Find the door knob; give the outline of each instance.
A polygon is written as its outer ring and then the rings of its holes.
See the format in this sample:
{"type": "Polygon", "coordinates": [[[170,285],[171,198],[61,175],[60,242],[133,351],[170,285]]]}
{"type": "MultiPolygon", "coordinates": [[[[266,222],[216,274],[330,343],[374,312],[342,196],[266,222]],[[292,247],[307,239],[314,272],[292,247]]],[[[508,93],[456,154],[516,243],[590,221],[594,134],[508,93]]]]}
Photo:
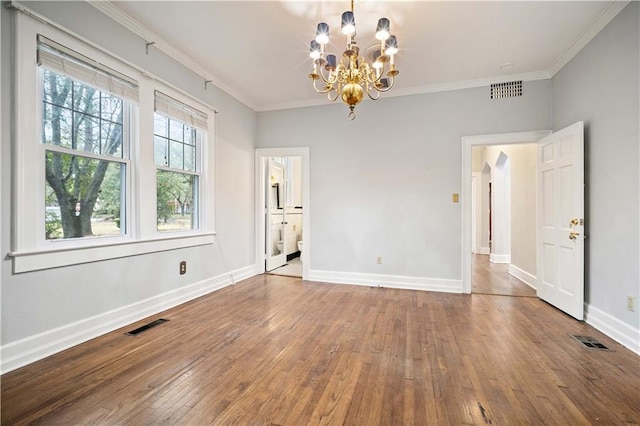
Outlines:
{"type": "Polygon", "coordinates": [[[574,240],[575,241],[576,239],[580,234],[581,233],[575,232],[570,232],[569,237],[570,240],[574,240]]]}
{"type": "Polygon", "coordinates": [[[571,227],[576,226],[579,224],[579,219],[575,218],[570,221],[570,225],[571,227]]]}

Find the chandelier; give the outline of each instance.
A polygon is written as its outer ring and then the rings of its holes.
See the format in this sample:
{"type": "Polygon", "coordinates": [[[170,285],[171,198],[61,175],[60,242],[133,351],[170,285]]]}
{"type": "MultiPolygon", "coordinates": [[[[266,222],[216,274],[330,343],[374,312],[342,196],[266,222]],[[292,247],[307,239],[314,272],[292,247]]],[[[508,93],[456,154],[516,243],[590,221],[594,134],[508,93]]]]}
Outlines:
{"type": "Polygon", "coordinates": [[[400,73],[395,69],[394,56],[398,51],[398,46],[396,36],[390,34],[390,21],[386,18],[379,18],[375,35],[380,44],[373,51],[371,64],[362,56],[355,40],[356,32],[354,13],[354,1],[351,0],[351,10],[343,13],[341,31],[346,37],[346,49],[338,63],[334,54],[326,54],[325,49],[329,41],[329,27],[327,23],[322,22],[317,25],[316,38],[310,42],[310,56],[313,61],[313,71],[308,77],[312,79],[314,89],[319,93],[327,94],[328,99],[333,102],[340,97],[349,106],[350,112],[348,116],[350,120],[355,119],[355,106],[363,100],[365,91],[371,100],[377,100],[382,92],[390,90],[394,82],[394,77],[400,73]],[[319,81],[323,83],[323,87],[316,86],[319,81]]]}

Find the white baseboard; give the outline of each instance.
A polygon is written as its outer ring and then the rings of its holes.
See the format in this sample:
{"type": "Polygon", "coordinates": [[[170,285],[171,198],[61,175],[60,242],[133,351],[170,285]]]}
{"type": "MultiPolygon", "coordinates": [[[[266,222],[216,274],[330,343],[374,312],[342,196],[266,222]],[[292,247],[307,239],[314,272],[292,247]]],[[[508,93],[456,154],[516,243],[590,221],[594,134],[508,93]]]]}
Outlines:
{"type": "Polygon", "coordinates": [[[512,264],[510,264],[508,270],[509,274],[517,278],[522,281],[526,284],[536,290],[536,283],[537,277],[523,270],[512,264]]]}
{"type": "Polygon", "coordinates": [[[1,374],[8,372],[117,329],[191,300],[202,296],[257,274],[255,266],[251,265],[246,267],[214,277],[126,306],[69,324],[64,326],[18,340],[4,345],[1,349],[1,374]]]}
{"type": "Polygon", "coordinates": [[[360,273],[310,270],[309,273],[309,280],[314,281],[339,284],[347,284],[376,287],[392,288],[457,293],[462,293],[462,280],[439,279],[435,278],[418,277],[360,273]]]}
{"type": "Polygon", "coordinates": [[[512,263],[511,262],[511,255],[500,255],[491,253],[489,259],[491,263],[506,264],[512,263]]]}
{"type": "Polygon", "coordinates": [[[477,254],[486,255],[490,255],[490,248],[488,247],[479,247],[477,254]]]}
{"type": "Polygon", "coordinates": [[[585,321],[592,326],[640,356],[640,329],[635,328],[605,312],[593,306],[585,303],[585,321]]]}

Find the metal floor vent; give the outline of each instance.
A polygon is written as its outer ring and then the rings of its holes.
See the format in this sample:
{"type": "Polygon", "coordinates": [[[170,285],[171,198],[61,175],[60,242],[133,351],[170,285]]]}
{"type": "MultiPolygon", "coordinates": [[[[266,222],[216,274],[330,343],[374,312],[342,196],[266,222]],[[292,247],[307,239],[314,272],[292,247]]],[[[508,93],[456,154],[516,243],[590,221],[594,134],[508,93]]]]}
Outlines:
{"type": "Polygon", "coordinates": [[[162,319],[158,319],[140,327],[126,333],[128,335],[134,335],[134,336],[143,332],[159,325],[165,322],[169,321],[170,320],[160,318],[162,319]]]}
{"type": "Polygon", "coordinates": [[[585,346],[590,348],[604,350],[611,350],[594,338],[589,336],[571,335],[570,336],[577,340],[585,346]]]}
{"type": "Polygon", "coordinates": [[[522,80],[502,83],[491,84],[491,99],[497,99],[514,97],[523,96],[522,87],[522,80]]]}

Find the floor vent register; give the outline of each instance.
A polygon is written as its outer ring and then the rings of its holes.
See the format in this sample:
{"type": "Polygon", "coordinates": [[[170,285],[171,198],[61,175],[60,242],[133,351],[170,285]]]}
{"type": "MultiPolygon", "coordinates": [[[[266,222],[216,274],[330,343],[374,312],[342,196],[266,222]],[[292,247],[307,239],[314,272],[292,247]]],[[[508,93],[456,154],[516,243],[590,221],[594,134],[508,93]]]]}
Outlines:
{"type": "Polygon", "coordinates": [[[144,325],[126,333],[128,335],[132,335],[134,336],[139,334],[163,323],[169,321],[169,320],[160,318],[145,325],[144,325]]]}

